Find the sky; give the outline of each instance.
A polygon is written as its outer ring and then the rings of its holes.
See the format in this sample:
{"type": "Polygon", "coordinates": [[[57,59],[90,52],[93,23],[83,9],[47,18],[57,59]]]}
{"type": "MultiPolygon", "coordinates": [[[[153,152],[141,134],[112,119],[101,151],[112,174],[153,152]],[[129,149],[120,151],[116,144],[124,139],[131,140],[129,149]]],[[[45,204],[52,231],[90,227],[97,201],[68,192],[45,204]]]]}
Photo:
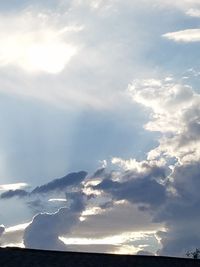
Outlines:
{"type": "Polygon", "coordinates": [[[39,249],[84,251],[123,254],[147,254],[185,257],[186,252],[199,247],[200,241],[199,225],[200,217],[199,213],[200,201],[199,193],[200,177],[200,94],[199,83],[200,71],[198,59],[200,55],[199,45],[200,41],[200,4],[198,0],[167,1],[163,0],[62,0],[37,1],[27,0],[20,1],[13,0],[0,3],[0,188],[0,246],[16,246],[39,249]]]}

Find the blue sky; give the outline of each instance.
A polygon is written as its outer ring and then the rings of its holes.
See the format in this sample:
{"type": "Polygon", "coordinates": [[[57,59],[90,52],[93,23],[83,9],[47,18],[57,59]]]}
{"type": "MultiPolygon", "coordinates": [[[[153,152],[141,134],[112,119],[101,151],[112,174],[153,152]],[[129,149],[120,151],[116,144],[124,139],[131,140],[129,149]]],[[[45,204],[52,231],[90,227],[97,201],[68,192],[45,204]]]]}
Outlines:
{"type": "Polygon", "coordinates": [[[2,246],[13,245],[47,249],[75,250],[120,253],[148,253],[184,256],[186,251],[199,246],[200,236],[196,235],[199,219],[195,212],[199,202],[198,194],[199,146],[199,124],[200,120],[199,101],[199,79],[200,73],[198,60],[200,36],[199,24],[200,16],[200,4],[194,0],[184,0],[180,2],[159,0],[126,1],[118,0],[79,0],[39,1],[11,1],[0,4],[0,123],[1,127],[0,144],[0,225],[0,242],[2,246]],[[79,183],[69,182],[67,174],[73,172],[79,183]],[[46,189],[42,193],[33,190],[42,184],[46,189]],[[87,175],[82,178],[80,171],[86,171],[87,175]],[[183,221],[188,217],[189,224],[183,221]],[[46,225],[45,231],[41,226],[46,225]]]}

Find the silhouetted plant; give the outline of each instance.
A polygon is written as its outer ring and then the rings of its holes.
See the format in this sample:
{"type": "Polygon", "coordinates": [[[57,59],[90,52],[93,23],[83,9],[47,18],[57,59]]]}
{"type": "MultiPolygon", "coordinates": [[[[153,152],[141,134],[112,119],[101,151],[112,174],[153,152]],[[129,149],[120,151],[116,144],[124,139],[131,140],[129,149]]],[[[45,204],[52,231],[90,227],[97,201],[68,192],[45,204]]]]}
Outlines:
{"type": "Polygon", "coordinates": [[[185,254],[189,257],[192,257],[194,259],[199,259],[200,257],[200,249],[197,248],[193,251],[189,251],[185,254]]]}

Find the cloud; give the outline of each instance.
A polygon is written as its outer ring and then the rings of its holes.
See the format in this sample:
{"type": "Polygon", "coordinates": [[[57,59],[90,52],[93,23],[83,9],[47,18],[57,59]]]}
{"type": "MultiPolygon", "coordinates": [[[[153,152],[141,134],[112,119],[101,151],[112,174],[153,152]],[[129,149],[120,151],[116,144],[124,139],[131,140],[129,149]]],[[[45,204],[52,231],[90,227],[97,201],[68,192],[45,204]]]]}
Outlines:
{"type": "Polygon", "coordinates": [[[28,184],[26,183],[15,183],[13,184],[4,184],[0,185],[0,191],[11,190],[17,190],[28,186],[28,184]]]}
{"type": "Polygon", "coordinates": [[[200,40],[200,29],[188,29],[184,30],[175,32],[171,32],[164,34],[163,33],[163,37],[168,38],[166,39],[172,40],[178,42],[188,43],[193,42],[199,42],[200,40]]]}
{"type": "MultiPolygon", "coordinates": [[[[199,216],[197,212],[200,200],[198,192],[199,184],[199,154],[198,150],[199,134],[199,95],[188,85],[179,83],[168,77],[162,80],[136,80],[129,87],[129,92],[133,100],[143,105],[150,113],[150,121],[144,126],[147,130],[160,132],[160,138],[157,147],[148,153],[148,160],[138,161],[134,159],[126,160],[119,158],[113,158],[113,163],[121,167],[120,171],[106,172],[106,169],[97,170],[93,176],[89,177],[87,183],[83,183],[84,189],[92,189],[100,192],[90,205],[104,207],[104,211],[86,215],[86,220],[82,222],[78,221],[84,212],[91,207],[83,207],[82,202],[72,202],[70,209],[64,208],[51,214],[46,213],[37,215],[25,232],[24,238],[26,246],[33,247],[55,249],[66,249],[66,247],[58,237],[65,235],[64,225],[62,229],[62,218],[69,221],[65,233],[69,235],[74,231],[80,235],[82,234],[106,236],[110,232],[120,231],[124,228],[129,228],[133,231],[142,227],[140,219],[134,226],[134,220],[125,224],[119,217],[130,218],[130,208],[124,216],[121,209],[125,209],[125,203],[119,210],[118,221],[114,215],[118,204],[113,202],[122,201],[136,207],[141,213],[145,213],[148,218],[148,226],[158,230],[161,225],[165,225],[166,231],[157,233],[163,247],[159,253],[163,255],[183,255],[185,250],[192,249],[199,241],[199,236],[194,234],[198,229],[199,216]],[[43,228],[43,222],[48,226],[43,236],[39,236],[43,228]],[[99,180],[99,184],[92,185],[93,179],[99,180]],[[106,227],[109,221],[114,221],[111,225],[106,227]],[[103,203],[112,203],[112,205],[103,205],[103,203]],[[72,231],[72,224],[75,224],[72,231]]],[[[82,175],[69,181],[61,178],[37,188],[38,195],[45,193],[50,193],[68,187],[75,187],[85,178],[86,174],[81,171],[82,175]]],[[[68,196],[69,200],[77,197],[68,196]]],[[[136,210],[133,215],[136,216],[136,210]]]]}
{"type": "Polygon", "coordinates": [[[159,141],[160,145],[148,153],[148,159],[154,159],[164,155],[175,158],[180,162],[189,162],[193,160],[196,161],[200,158],[200,154],[197,148],[200,142],[199,135],[199,126],[200,108],[199,110],[200,97],[190,86],[172,81],[151,80],[135,81],[128,87],[133,100],[149,108],[152,112],[152,119],[144,126],[147,130],[160,132],[162,134],[159,141]]]}
{"type": "Polygon", "coordinates": [[[5,226],[4,225],[0,225],[0,237],[2,235],[5,230],[5,226]]]}
{"type": "Polygon", "coordinates": [[[41,186],[35,188],[31,193],[32,194],[38,194],[47,193],[58,190],[62,191],[66,189],[67,187],[72,186],[79,186],[80,184],[85,178],[87,174],[87,172],[81,171],[82,172],[72,173],[71,173],[61,178],[56,179],[48,183],[41,186]]]}
{"type": "Polygon", "coordinates": [[[175,196],[170,198],[165,204],[163,209],[158,212],[155,217],[154,220],[158,222],[164,221],[166,223],[167,231],[163,233],[158,232],[158,236],[162,239],[161,240],[163,247],[159,252],[162,255],[179,255],[184,256],[187,251],[194,248],[198,247],[198,243],[200,242],[200,236],[198,233],[199,223],[200,217],[198,212],[198,208],[200,204],[200,199],[198,191],[199,185],[199,175],[200,167],[199,162],[194,162],[192,163],[186,164],[175,167],[173,173],[170,175],[173,177],[173,181],[172,185],[175,192],[175,196]]]}
{"type": "Polygon", "coordinates": [[[200,200],[198,191],[199,185],[199,174],[200,170],[199,163],[200,156],[199,151],[199,130],[200,112],[199,108],[200,98],[199,94],[194,91],[194,89],[186,84],[177,83],[172,79],[165,79],[163,80],[151,80],[135,81],[128,87],[133,100],[143,105],[151,111],[150,120],[145,126],[147,130],[160,132],[161,136],[157,147],[149,152],[147,156],[149,160],[158,161],[162,158],[164,163],[171,168],[166,179],[165,187],[168,192],[167,196],[161,206],[155,209],[153,215],[153,221],[165,224],[166,229],[157,233],[163,247],[159,252],[160,255],[175,255],[184,256],[187,251],[199,246],[200,238],[198,231],[199,215],[197,211],[200,204],[200,200]]]}
{"type": "MultiPolygon", "coordinates": [[[[66,203],[59,201],[58,211],[41,213],[35,215],[31,223],[25,225],[7,228],[6,233],[3,237],[2,242],[3,246],[12,245],[23,246],[33,248],[49,249],[64,250],[73,248],[77,251],[88,251],[89,246],[86,247],[81,244],[73,245],[73,242],[66,244],[62,243],[63,239],[58,237],[65,237],[69,241],[76,237],[76,234],[81,235],[86,239],[96,235],[100,242],[104,242],[102,235],[106,241],[112,233],[115,235],[128,229],[132,231],[137,235],[142,228],[147,232],[156,231],[161,228],[159,223],[155,223],[151,224],[151,219],[144,216],[142,214],[143,212],[135,210],[126,203],[113,205],[111,198],[105,199],[103,195],[95,196],[88,191],[86,195],[80,192],[70,193],[70,191],[75,189],[77,184],[83,181],[75,178],[86,177],[86,172],[80,172],[67,175],[72,178],[70,181],[63,183],[64,180],[55,179],[50,183],[45,184],[45,187],[33,194],[29,193],[28,198],[24,197],[29,200],[27,204],[36,210],[47,210],[48,207],[40,196],[46,194],[48,198],[47,202],[52,205],[52,201],[49,202],[49,194],[56,196],[67,189],[65,185],[70,186],[66,194],[66,203]],[[133,215],[134,221],[127,222],[127,220],[123,221],[122,217],[124,218],[130,214],[130,210],[134,210],[133,215]],[[111,227],[104,227],[101,225],[108,224],[108,220],[112,220],[112,216],[118,221],[116,225],[112,223],[111,227]],[[141,215],[145,224],[143,226],[140,221],[141,215]],[[122,216],[121,208],[126,213],[122,216]],[[34,195],[33,201],[28,199],[34,195]],[[61,204],[65,206],[64,208],[59,208],[61,204]],[[80,220],[84,217],[84,221],[80,220]],[[135,216],[139,217],[136,220],[135,216]],[[146,224],[148,220],[148,226],[146,224]]],[[[93,251],[106,251],[114,253],[122,253],[122,245],[124,252],[138,251],[138,246],[133,244],[129,246],[124,243],[128,242],[125,240],[123,245],[110,244],[94,245],[93,251]]],[[[106,179],[109,175],[105,169],[98,170],[89,178],[88,182],[84,183],[82,187],[91,187],[90,182],[94,179],[106,179]]],[[[124,180],[131,179],[131,174],[125,173],[124,176],[120,174],[119,179],[124,180]]],[[[154,170],[154,177],[159,179],[160,175],[158,170],[154,170]]],[[[147,174],[151,170],[143,164],[147,174]]],[[[114,172],[109,176],[114,177],[114,172]]],[[[60,200],[58,197],[53,200],[60,200]]],[[[148,240],[147,243],[152,241],[148,240]]]]}
{"type": "Polygon", "coordinates": [[[79,238],[75,237],[71,238],[63,237],[60,238],[65,244],[71,248],[72,246],[77,251],[88,251],[88,247],[86,250],[86,246],[89,246],[90,249],[93,244],[93,248],[91,251],[96,252],[94,251],[98,252],[99,248],[103,249],[104,247],[104,253],[107,252],[119,254],[123,254],[124,252],[128,254],[132,254],[138,251],[140,247],[144,246],[145,247],[147,245],[142,245],[144,242],[144,244],[148,243],[149,239],[151,239],[154,234],[153,232],[125,232],[117,235],[111,235],[106,237],[96,238],[79,238]],[[137,243],[141,243],[139,247],[137,243]],[[129,251],[128,253],[126,252],[129,251]]]}
{"type": "MultiPolygon", "coordinates": [[[[131,205],[132,199],[128,202],[119,203],[115,203],[110,199],[115,197],[110,193],[112,196],[105,199],[103,195],[93,195],[92,192],[86,190],[87,195],[80,193],[69,193],[76,188],[72,185],[66,194],[66,203],[58,201],[58,211],[41,213],[34,216],[33,220],[24,227],[16,226],[9,229],[3,237],[2,246],[11,245],[23,246],[33,248],[65,250],[74,249],[77,251],[87,251],[91,247],[80,244],[73,245],[73,241],[77,235],[81,237],[85,240],[94,239],[94,232],[96,237],[102,245],[97,244],[93,246],[92,251],[97,252],[99,248],[102,252],[123,253],[138,252],[138,244],[127,245],[127,234],[124,233],[126,239],[123,244],[119,245],[113,244],[104,244],[105,240],[109,240],[109,235],[117,235],[129,230],[133,233],[128,237],[139,234],[139,231],[143,230],[147,232],[155,232],[162,228],[159,223],[151,223],[151,216],[142,213],[144,211],[139,211],[131,205]],[[130,217],[130,209],[134,217],[127,222],[127,217],[130,217]],[[68,244],[62,240],[62,236],[68,240],[68,244]],[[110,220],[116,222],[108,226],[110,220]],[[61,205],[66,207],[60,209],[61,205]]],[[[51,206],[54,202],[49,202],[49,194],[56,196],[67,189],[64,185],[63,189],[59,186],[54,187],[54,191],[50,185],[49,188],[33,194],[34,198],[29,200],[31,195],[29,192],[27,204],[35,211],[48,210],[48,206],[41,196],[47,193],[47,202],[51,206]]],[[[83,189],[89,188],[93,183],[93,179],[103,179],[103,181],[109,177],[113,177],[117,178],[117,174],[113,172],[110,174],[105,170],[97,170],[94,175],[88,178],[87,182],[83,184],[83,189]]],[[[123,181],[130,180],[139,175],[126,172],[123,174],[118,172],[118,180],[123,181]]],[[[153,176],[157,179],[164,178],[160,171],[155,169],[151,171],[153,176]]],[[[149,174],[150,168],[143,163],[144,172],[149,174]]],[[[56,178],[53,182],[57,181],[56,185],[61,185],[56,178]]],[[[143,172],[138,180],[142,180],[143,172]]],[[[151,238],[145,242],[151,243],[151,238]]],[[[83,171],[79,173],[86,175],[83,171]]],[[[134,204],[137,205],[137,198],[134,204]]],[[[58,197],[54,200],[60,200],[58,197]]],[[[122,193],[123,195],[123,188],[121,188],[122,193]]],[[[48,182],[46,185],[52,184],[48,182]]],[[[77,180],[73,182],[76,184],[77,180]]],[[[144,201],[139,200],[140,203],[144,201]]]]}
{"type": "MultiPolygon", "coordinates": [[[[1,29],[0,59],[2,75],[1,80],[1,91],[8,94],[39,99],[65,108],[74,107],[74,103],[82,103],[87,107],[108,109],[118,103],[121,111],[123,104],[121,89],[126,85],[133,73],[137,77],[147,73],[154,72],[154,68],[148,69],[149,63],[145,56],[149,49],[149,44],[158,39],[151,39],[149,35],[156,36],[154,29],[158,19],[145,21],[144,9],[148,6],[155,10],[159,8],[180,8],[185,11],[199,3],[195,1],[125,1],[102,1],[73,1],[74,6],[61,12],[45,12],[39,13],[34,11],[8,14],[8,18],[1,16],[2,25],[6,25],[6,29],[1,29]],[[133,17],[144,17],[143,23],[136,21],[131,22],[133,17]],[[144,58],[147,69],[139,63],[144,58]],[[150,26],[144,31],[143,26],[150,22],[150,26]]],[[[198,207],[198,200],[196,188],[198,184],[197,179],[193,180],[194,188],[187,182],[191,174],[196,175],[194,162],[199,160],[199,95],[190,87],[167,78],[163,80],[142,80],[134,81],[129,87],[130,93],[135,102],[142,104],[151,113],[150,122],[144,127],[149,131],[158,132],[161,137],[158,146],[149,152],[147,160],[138,162],[134,159],[124,160],[118,157],[112,159],[113,164],[117,164],[123,169],[118,172],[106,173],[104,169],[97,171],[93,178],[97,178],[101,181],[99,185],[85,186],[90,194],[89,189],[99,191],[92,204],[100,207],[101,212],[85,215],[86,220],[78,224],[83,231],[78,234],[99,235],[118,232],[128,228],[132,231],[147,227],[160,228],[160,224],[166,224],[166,236],[162,235],[163,253],[168,253],[172,242],[181,247],[175,251],[180,253],[180,249],[185,249],[185,244],[181,238],[185,231],[189,230],[183,223],[183,212],[186,208],[193,211],[198,207]],[[147,225],[142,225],[143,216],[147,216],[147,225]],[[197,204],[193,203],[191,198],[194,193],[197,204]],[[118,205],[121,200],[123,205],[118,205]],[[168,168],[168,164],[173,165],[168,168]],[[179,180],[179,176],[184,178],[179,180]],[[151,222],[152,217],[155,222],[151,222]]],[[[46,206],[42,207],[47,213],[36,215],[31,224],[25,231],[24,239],[26,246],[55,249],[67,249],[58,237],[66,232],[70,235],[74,223],[76,228],[82,211],[95,210],[95,206],[83,209],[81,200],[77,207],[63,208],[56,212],[49,213],[46,206]],[[66,229],[62,220],[67,220],[66,229]]],[[[62,178],[35,188],[31,194],[29,205],[37,207],[44,204],[37,199],[46,194],[48,205],[55,203],[48,202],[49,194],[55,194],[51,198],[60,198],[64,190],[76,187],[82,182],[82,178],[78,177],[74,181],[69,181],[62,178]]],[[[20,195],[23,191],[10,191],[3,196],[20,195]]],[[[192,40],[191,33],[182,31],[192,40]]],[[[70,2],[62,1],[64,5],[70,2]]],[[[161,24],[159,30],[164,30],[161,24]]],[[[191,218],[190,229],[193,222],[191,218]]]]}
{"type": "MultiPolygon", "coordinates": [[[[127,201],[115,201],[112,206],[106,208],[101,212],[99,212],[88,215],[84,221],[82,221],[74,227],[72,233],[68,234],[65,238],[73,238],[75,237],[92,239],[96,238],[100,239],[106,237],[114,236],[128,232],[131,232],[136,234],[144,232],[155,232],[159,230],[163,229],[163,224],[158,222],[152,222],[152,218],[151,214],[138,209],[139,204],[134,205],[127,201]]],[[[94,200],[98,203],[99,199],[94,200]]]]}
{"type": "Polygon", "coordinates": [[[165,200],[166,196],[166,192],[165,187],[153,179],[149,179],[149,177],[145,177],[143,178],[133,179],[129,181],[125,182],[116,182],[112,180],[108,179],[103,180],[100,184],[94,187],[94,189],[103,190],[103,191],[111,194],[114,199],[119,200],[128,200],[129,202],[150,205],[151,207],[156,206],[162,204],[165,200]]]}
{"type": "Polygon", "coordinates": [[[40,13],[35,13],[32,11],[23,10],[21,14],[15,15],[13,13],[5,16],[1,14],[0,20],[7,25],[7,32],[2,26],[0,36],[1,40],[0,49],[0,66],[2,67],[11,66],[18,67],[27,72],[45,72],[53,74],[61,72],[69,62],[72,57],[77,53],[77,46],[71,43],[66,41],[66,34],[73,31],[76,32],[82,28],[67,26],[63,28],[59,28],[55,26],[55,20],[56,14],[40,13]],[[52,17],[54,21],[51,21],[52,17]]]}
{"type": "MultiPolygon", "coordinates": [[[[131,77],[133,72],[140,72],[139,56],[144,54],[143,48],[147,50],[146,40],[144,40],[144,36],[138,28],[140,23],[131,20],[130,7],[135,15],[138,11],[137,6],[139,2],[136,1],[134,6],[129,0],[128,5],[121,1],[112,1],[57,1],[56,8],[47,8],[43,7],[38,10],[37,5],[32,4],[32,7],[16,12],[9,12],[5,15],[0,16],[0,20],[4,26],[0,27],[0,36],[1,40],[0,49],[0,63],[2,74],[0,77],[1,88],[1,92],[11,95],[15,95],[25,98],[30,98],[52,104],[58,108],[66,109],[83,106],[87,108],[100,109],[110,109],[114,106],[122,104],[122,90],[127,84],[131,77]],[[134,58],[134,65],[130,58],[134,58]],[[134,42],[134,49],[131,48],[134,42]],[[116,26],[117,31],[113,31],[116,26]],[[124,42],[125,39],[130,41],[124,42]],[[117,66],[113,69],[113,65],[117,66]]],[[[144,65],[141,70],[146,71],[144,65]]],[[[140,2],[139,6],[145,7],[140,2]]]]}
{"type": "Polygon", "coordinates": [[[80,186],[81,182],[86,178],[87,174],[87,172],[81,171],[77,172],[71,173],[63,177],[55,179],[52,181],[43,185],[37,187],[30,192],[28,192],[24,190],[19,189],[15,190],[10,190],[3,193],[0,196],[1,199],[6,199],[14,197],[30,197],[35,195],[36,194],[47,194],[52,193],[58,191],[65,192],[68,186],[69,187],[73,187],[80,186]]]}
{"type": "MultiPolygon", "coordinates": [[[[93,189],[102,191],[108,193],[116,200],[126,200],[132,203],[136,204],[146,204],[151,207],[155,206],[160,205],[165,201],[166,197],[166,188],[162,183],[165,179],[167,175],[167,169],[162,166],[157,166],[152,162],[145,161],[139,162],[132,160],[131,169],[117,173],[113,172],[104,176],[103,181],[96,185],[90,187],[94,188],[93,189]]],[[[118,163],[123,165],[123,160],[119,159],[113,159],[114,164],[118,163]]]]}
{"type": "Polygon", "coordinates": [[[10,227],[5,227],[5,229],[1,237],[0,242],[1,240],[1,245],[2,247],[13,246],[18,246],[23,247],[23,234],[25,229],[28,225],[30,223],[23,223],[25,224],[21,224],[10,227]]]}
{"type": "Polygon", "coordinates": [[[35,216],[29,226],[25,229],[24,236],[24,243],[25,247],[30,248],[44,249],[57,250],[65,250],[68,248],[64,244],[59,238],[60,235],[66,234],[71,231],[71,229],[75,224],[79,222],[79,218],[81,213],[85,208],[84,199],[84,194],[80,192],[68,194],[69,200],[71,201],[71,205],[69,209],[67,208],[63,208],[59,209],[56,213],[51,214],[45,213],[41,213],[35,216]]]}
{"type": "Polygon", "coordinates": [[[1,200],[2,199],[6,199],[14,197],[24,197],[28,195],[29,193],[27,191],[18,189],[16,190],[10,190],[5,192],[0,195],[1,200]]]}
{"type": "Polygon", "coordinates": [[[200,9],[190,8],[192,9],[190,9],[185,13],[188,15],[192,17],[200,17],[200,9]]]}
{"type": "Polygon", "coordinates": [[[146,256],[144,255],[149,256],[155,256],[155,254],[153,254],[153,253],[146,250],[141,250],[137,252],[137,255],[139,255],[146,256]]]}

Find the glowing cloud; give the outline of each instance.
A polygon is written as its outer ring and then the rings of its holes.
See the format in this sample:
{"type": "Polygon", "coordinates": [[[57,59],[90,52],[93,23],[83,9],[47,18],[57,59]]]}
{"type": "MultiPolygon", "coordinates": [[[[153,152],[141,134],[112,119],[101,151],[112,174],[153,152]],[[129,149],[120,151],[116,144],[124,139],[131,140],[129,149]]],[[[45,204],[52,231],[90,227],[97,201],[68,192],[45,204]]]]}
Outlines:
{"type": "Polygon", "coordinates": [[[186,42],[184,43],[191,42],[199,42],[200,40],[200,29],[187,29],[185,30],[174,32],[167,33],[162,36],[166,38],[168,39],[171,40],[178,42],[186,42]]]}
{"type": "Polygon", "coordinates": [[[16,183],[12,184],[6,184],[0,185],[0,191],[15,190],[27,187],[29,185],[26,183],[16,183]]]}
{"type": "Polygon", "coordinates": [[[146,237],[147,236],[153,234],[155,234],[155,231],[149,231],[145,232],[133,232],[123,233],[118,235],[105,237],[103,238],[91,239],[93,238],[75,238],[77,237],[71,238],[59,237],[59,239],[65,243],[67,245],[110,245],[119,245],[131,240],[139,240],[146,237]]]}
{"type": "Polygon", "coordinates": [[[2,23],[9,24],[9,31],[1,30],[0,36],[1,40],[0,47],[0,66],[15,66],[29,72],[45,72],[53,74],[61,72],[69,62],[72,57],[77,53],[77,47],[70,42],[69,38],[66,37],[67,33],[81,31],[83,27],[72,27],[72,26],[60,28],[54,26],[49,20],[53,18],[53,15],[49,16],[44,14],[35,14],[29,12],[16,16],[9,16],[9,20],[3,16],[0,19],[2,23]]]}

